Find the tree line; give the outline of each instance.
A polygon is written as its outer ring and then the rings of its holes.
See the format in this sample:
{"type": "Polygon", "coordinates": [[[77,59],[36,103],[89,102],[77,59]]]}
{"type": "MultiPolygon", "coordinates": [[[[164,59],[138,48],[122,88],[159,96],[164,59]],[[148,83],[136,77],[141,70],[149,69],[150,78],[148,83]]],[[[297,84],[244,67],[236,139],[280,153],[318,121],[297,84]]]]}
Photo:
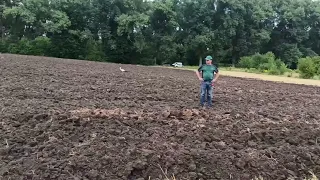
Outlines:
{"type": "Polygon", "coordinates": [[[197,65],[207,55],[213,55],[216,62],[223,64],[237,65],[242,57],[252,56],[257,53],[263,54],[271,52],[289,68],[297,68],[299,58],[317,56],[320,52],[320,2],[311,0],[155,0],[151,1],[143,0],[2,0],[0,4],[0,25],[1,36],[0,51],[4,53],[10,53],[48,56],[64,58],[81,59],[122,63],[143,64],[147,65],[172,63],[177,60],[190,65],[197,65]]]}

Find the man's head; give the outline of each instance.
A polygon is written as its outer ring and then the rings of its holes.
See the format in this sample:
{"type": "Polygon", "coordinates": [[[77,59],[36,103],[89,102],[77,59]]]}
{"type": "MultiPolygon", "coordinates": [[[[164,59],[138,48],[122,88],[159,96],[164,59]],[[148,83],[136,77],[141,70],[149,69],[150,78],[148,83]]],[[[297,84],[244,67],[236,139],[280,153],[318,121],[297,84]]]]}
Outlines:
{"type": "Polygon", "coordinates": [[[208,56],[204,59],[206,60],[206,64],[211,65],[212,63],[212,58],[213,60],[212,56],[208,56]]]}

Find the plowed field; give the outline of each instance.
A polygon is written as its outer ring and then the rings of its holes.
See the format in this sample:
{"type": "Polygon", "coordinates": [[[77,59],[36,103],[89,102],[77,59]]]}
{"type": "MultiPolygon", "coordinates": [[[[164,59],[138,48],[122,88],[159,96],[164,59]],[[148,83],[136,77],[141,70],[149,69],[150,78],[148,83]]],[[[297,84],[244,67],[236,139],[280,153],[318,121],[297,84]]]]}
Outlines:
{"type": "Polygon", "coordinates": [[[214,107],[210,109],[199,109],[199,82],[194,73],[189,71],[130,65],[124,65],[39,57],[10,55],[0,55],[0,179],[71,179],[75,180],[86,179],[124,180],[173,179],[223,179],[248,180],[260,176],[267,180],[300,179],[310,176],[310,170],[320,178],[320,87],[277,83],[229,77],[221,77],[214,87],[214,107]],[[120,66],[128,72],[119,71],[120,66]]]}

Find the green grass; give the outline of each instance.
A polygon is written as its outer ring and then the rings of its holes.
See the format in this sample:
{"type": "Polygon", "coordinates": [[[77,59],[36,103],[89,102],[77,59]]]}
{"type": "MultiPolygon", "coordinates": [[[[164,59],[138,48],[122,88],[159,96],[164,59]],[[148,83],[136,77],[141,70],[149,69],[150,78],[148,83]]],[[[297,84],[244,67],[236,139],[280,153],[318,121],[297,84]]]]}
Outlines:
{"type": "Polygon", "coordinates": [[[320,75],[316,75],[318,76],[314,76],[312,79],[316,80],[320,80],[320,75]]]}

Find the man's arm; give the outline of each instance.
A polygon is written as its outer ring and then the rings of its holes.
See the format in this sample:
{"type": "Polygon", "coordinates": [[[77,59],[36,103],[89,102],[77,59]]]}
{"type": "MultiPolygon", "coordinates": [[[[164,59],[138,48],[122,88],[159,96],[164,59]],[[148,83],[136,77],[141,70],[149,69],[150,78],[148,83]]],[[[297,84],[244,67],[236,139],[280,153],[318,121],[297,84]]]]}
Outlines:
{"type": "Polygon", "coordinates": [[[203,80],[201,73],[202,65],[201,68],[200,66],[196,72],[196,74],[197,76],[200,81],[204,81],[203,80]]]}
{"type": "Polygon", "coordinates": [[[217,67],[214,73],[215,73],[215,79],[214,77],[213,82],[217,81],[217,80],[219,77],[219,71],[217,67]]]}
{"type": "Polygon", "coordinates": [[[215,77],[213,81],[214,82],[216,82],[219,76],[219,72],[217,72],[215,73],[215,77]]]}

